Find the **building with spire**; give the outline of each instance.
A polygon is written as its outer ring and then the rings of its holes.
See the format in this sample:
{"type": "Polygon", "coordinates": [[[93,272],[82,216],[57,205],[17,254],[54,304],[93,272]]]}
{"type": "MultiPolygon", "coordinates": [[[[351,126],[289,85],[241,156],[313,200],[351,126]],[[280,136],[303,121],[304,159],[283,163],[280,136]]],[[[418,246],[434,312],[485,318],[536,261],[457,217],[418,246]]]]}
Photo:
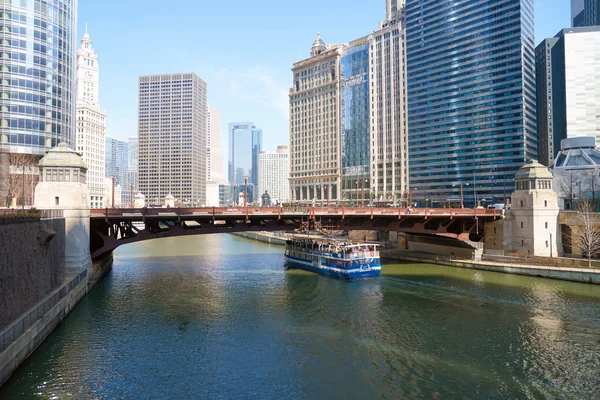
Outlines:
{"type": "Polygon", "coordinates": [[[86,32],[81,42],[81,46],[77,53],[77,75],[76,128],[76,150],[82,155],[84,162],[88,165],[87,180],[89,190],[90,208],[105,208],[105,151],[106,129],[106,113],[101,107],[99,101],[99,70],[98,57],[94,50],[88,33],[86,23],[86,32]]]}
{"type": "Polygon", "coordinates": [[[341,125],[340,78],[340,63],[343,52],[344,44],[326,45],[319,33],[312,46],[309,58],[293,63],[293,86],[289,92],[290,110],[290,186],[292,201],[299,203],[310,203],[325,200],[337,202],[341,199],[341,125]]]}

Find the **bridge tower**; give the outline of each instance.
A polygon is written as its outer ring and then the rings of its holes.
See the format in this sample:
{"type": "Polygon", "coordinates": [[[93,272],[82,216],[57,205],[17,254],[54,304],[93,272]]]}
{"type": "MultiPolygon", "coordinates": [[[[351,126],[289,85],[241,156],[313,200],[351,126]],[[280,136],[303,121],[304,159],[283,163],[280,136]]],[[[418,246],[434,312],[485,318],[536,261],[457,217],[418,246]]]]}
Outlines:
{"type": "Polygon", "coordinates": [[[507,226],[504,230],[504,241],[507,250],[530,255],[550,257],[555,257],[559,256],[558,239],[558,220],[559,210],[557,193],[552,189],[553,177],[547,168],[535,160],[531,160],[519,170],[515,177],[516,189],[511,196],[512,204],[511,209],[507,214],[505,222],[507,226]]]}
{"type": "Polygon", "coordinates": [[[86,180],[87,166],[80,155],[71,149],[65,143],[61,143],[46,154],[39,162],[40,180],[35,190],[35,208],[45,210],[62,210],[65,220],[65,272],[71,274],[79,273],[91,267],[90,242],[90,204],[86,180]]]}

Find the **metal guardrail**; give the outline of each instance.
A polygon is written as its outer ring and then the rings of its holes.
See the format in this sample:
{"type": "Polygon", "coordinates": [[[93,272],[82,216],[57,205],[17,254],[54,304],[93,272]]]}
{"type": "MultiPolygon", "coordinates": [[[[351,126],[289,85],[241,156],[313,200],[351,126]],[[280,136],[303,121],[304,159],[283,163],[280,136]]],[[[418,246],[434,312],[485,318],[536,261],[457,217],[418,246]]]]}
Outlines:
{"type": "Polygon", "coordinates": [[[0,333],[0,354],[10,345],[54,307],[63,299],[78,285],[87,277],[87,269],[82,272],[68,283],[47,296],[41,303],[35,306],[16,320],[11,323],[4,329],[0,333]]]}
{"type": "Polygon", "coordinates": [[[440,209],[432,208],[387,208],[367,207],[359,208],[337,207],[249,207],[213,207],[191,208],[151,208],[94,209],[90,210],[92,216],[118,217],[123,216],[153,216],[170,215],[181,216],[204,215],[214,216],[239,215],[254,215],[258,216],[275,215],[305,215],[311,217],[319,216],[350,215],[393,216],[403,217],[408,216],[419,216],[432,217],[436,216],[449,217],[462,217],[467,216],[480,217],[502,217],[504,214],[503,210],[489,209],[454,209],[444,208],[440,209]]]}

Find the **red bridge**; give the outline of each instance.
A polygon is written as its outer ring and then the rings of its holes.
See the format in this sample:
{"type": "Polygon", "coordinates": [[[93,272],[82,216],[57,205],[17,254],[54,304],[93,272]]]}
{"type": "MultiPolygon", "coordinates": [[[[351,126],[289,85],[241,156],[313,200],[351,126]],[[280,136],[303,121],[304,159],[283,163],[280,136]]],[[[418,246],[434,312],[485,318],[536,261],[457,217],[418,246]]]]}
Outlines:
{"type": "Polygon", "coordinates": [[[463,240],[479,241],[483,236],[485,222],[504,217],[502,211],[493,209],[464,209],[433,208],[417,209],[395,208],[267,207],[234,207],[230,208],[214,207],[203,208],[154,208],[132,209],[91,209],[90,248],[93,259],[104,254],[112,251],[121,245],[156,238],[197,234],[226,233],[253,231],[293,231],[303,226],[308,227],[321,226],[328,230],[354,230],[393,231],[406,233],[436,235],[463,240]]]}

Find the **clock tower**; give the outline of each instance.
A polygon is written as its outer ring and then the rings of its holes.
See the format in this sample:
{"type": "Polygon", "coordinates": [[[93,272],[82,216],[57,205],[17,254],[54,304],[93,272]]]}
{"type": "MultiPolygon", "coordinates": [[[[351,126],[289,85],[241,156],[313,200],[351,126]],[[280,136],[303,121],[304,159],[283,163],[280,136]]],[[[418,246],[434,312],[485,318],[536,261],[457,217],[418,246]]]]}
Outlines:
{"type": "Polygon", "coordinates": [[[87,102],[95,105],[99,104],[99,87],[99,73],[98,58],[92,47],[92,43],[87,32],[87,25],[86,27],[86,32],[81,42],[81,46],[77,54],[77,100],[87,102]]]}
{"type": "Polygon", "coordinates": [[[77,91],[76,114],[76,150],[83,158],[88,167],[87,176],[87,182],[89,193],[90,208],[103,208],[109,206],[105,200],[107,200],[105,180],[106,113],[101,107],[99,101],[99,72],[98,57],[92,47],[92,43],[88,34],[86,24],[86,32],[81,42],[81,46],[77,53],[77,91]]]}

